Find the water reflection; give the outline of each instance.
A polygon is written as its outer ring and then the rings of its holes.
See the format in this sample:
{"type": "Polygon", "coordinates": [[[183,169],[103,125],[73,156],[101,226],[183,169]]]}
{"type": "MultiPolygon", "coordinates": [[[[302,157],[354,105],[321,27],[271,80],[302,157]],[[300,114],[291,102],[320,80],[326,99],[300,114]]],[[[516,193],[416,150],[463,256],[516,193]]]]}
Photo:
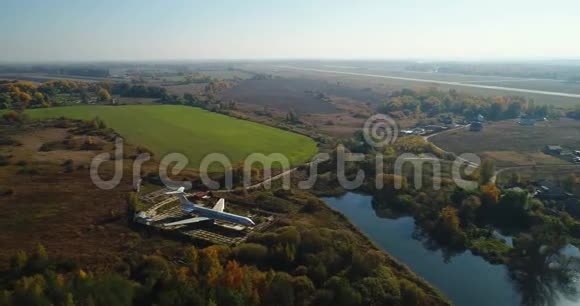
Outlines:
{"type": "Polygon", "coordinates": [[[508,266],[493,265],[467,251],[447,248],[433,239],[416,225],[413,219],[400,213],[393,209],[384,209],[384,205],[377,205],[382,209],[378,210],[373,208],[371,196],[348,193],[340,198],[324,198],[329,204],[349,217],[351,221],[390,253],[444,292],[456,305],[483,306],[489,305],[562,306],[579,305],[580,250],[559,239],[549,239],[535,235],[513,238],[507,235],[498,236],[514,247],[514,251],[517,256],[508,266]],[[552,241],[550,246],[542,245],[539,241],[552,241]]]}
{"type": "Polygon", "coordinates": [[[562,241],[556,241],[551,245],[542,244],[541,240],[533,236],[516,240],[514,247],[516,255],[509,265],[509,276],[514,284],[514,288],[521,294],[522,305],[537,306],[545,305],[549,306],[570,305],[577,305],[580,291],[578,280],[580,269],[580,251],[573,246],[567,245],[562,241]]]}

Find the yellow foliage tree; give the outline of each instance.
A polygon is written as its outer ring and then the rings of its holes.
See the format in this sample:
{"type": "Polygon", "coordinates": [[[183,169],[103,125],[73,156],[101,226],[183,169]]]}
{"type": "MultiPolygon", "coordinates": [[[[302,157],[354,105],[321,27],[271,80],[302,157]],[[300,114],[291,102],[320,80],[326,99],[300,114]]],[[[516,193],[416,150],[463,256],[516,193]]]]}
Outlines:
{"type": "Polygon", "coordinates": [[[234,260],[232,261],[228,261],[225,268],[224,275],[224,281],[227,288],[237,289],[241,288],[243,280],[243,272],[241,266],[234,260]]]}
{"type": "Polygon", "coordinates": [[[443,208],[440,214],[440,219],[445,228],[448,232],[457,232],[460,230],[459,225],[460,227],[460,223],[458,215],[458,210],[452,207],[448,206],[448,207],[443,208]]]}
{"type": "Polygon", "coordinates": [[[97,94],[98,100],[103,102],[108,101],[110,101],[112,97],[111,96],[109,92],[105,89],[101,88],[98,92],[97,94]]]}
{"type": "Polygon", "coordinates": [[[494,183],[488,183],[490,184],[481,185],[480,190],[482,194],[482,199],[487,203],[494,204],[498,203],[501,192],[494,183]]]}

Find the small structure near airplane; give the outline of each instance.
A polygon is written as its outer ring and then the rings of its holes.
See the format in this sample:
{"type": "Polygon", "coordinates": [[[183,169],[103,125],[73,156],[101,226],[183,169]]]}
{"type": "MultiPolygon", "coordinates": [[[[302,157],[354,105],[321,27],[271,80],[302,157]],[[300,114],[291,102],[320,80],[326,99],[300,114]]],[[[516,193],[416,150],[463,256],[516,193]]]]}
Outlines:
{"type": "Polygon", "coordinates": [[[180,187],[177,191],[170,191],[165,194],[177,196],[180,202],[182,211],[187,215],[195,214],[198,216],[178,221],[162,224],[166,227],[169,227],[195,223],[211,220],[218,220],[246,226],[255,226],[255,223],[250,218],[230,213],[224,212],[225,204],[225,199],[221,198],[212,209],[191,203],[185,196],[184,187],[180,187]]]}

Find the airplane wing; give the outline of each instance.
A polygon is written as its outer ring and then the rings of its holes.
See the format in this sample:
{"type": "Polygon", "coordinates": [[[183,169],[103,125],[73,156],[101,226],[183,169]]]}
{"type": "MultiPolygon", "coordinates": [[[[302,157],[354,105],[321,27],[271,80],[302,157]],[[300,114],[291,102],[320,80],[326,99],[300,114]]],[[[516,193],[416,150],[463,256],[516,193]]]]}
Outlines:
{"type": "Polygon", "coordinates": [[[221,198],[212,209],[215,211],[223,212],[223,211],[225,207],[225,199],[223,198],[221,198]]]}
{"type": "Polygon", "coordinates": [[[210,218],[202,217],[196,217],[194,218],[186,219],[174,222],[168,223],[162,224],[167,227],[195,223],[203,221],[210,220],[210,218]]]}

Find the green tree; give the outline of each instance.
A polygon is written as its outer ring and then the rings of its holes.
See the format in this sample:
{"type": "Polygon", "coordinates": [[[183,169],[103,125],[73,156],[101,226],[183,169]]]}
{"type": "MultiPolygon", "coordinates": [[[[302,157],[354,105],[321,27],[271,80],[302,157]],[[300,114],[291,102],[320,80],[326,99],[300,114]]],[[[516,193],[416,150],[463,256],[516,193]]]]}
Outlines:
{"type": "Polygon", "coordinates": [[[480,167],[480,184],[483,185],[490,183],[495,174],[496,165],[495,167],[495,161],[491,159],[484,159],[480,167]]]}
{"type": "Polygon", "coordinates": [[[362,301],[362,298],[360,293],[354,289],[346,279],[336,276],[334,276],[325,283],[324,288],[331,290],[334,294],[334,300],[333,298],[334,305],[341,306],[353,306],[360,305],[362,301]]]}
{"type": "Polygon", "coordinates": [[[571,173],[564,178],[562,182],[562,188],[568,192],[574,192],[575,187],[577,182],[577,178],[575,174],[576,173],[571,173]]]}
{"type": "Polygon", "coordinates": [[[290,306],[294,306],[295,296],[292,277],[288,274],[283,272],[275,272],[268,286],[267,285],[268,291],[266,294],[264,304],[269,305],[290,306]]]}
{"type": "Polygon", "coordinates": [[[315,291],[314,285],[310,279],[306,276],[298,276],[293,278],[293,286],[295,294],[295,305],[298,306],[307,305],[307,302],[315,291]]]}

